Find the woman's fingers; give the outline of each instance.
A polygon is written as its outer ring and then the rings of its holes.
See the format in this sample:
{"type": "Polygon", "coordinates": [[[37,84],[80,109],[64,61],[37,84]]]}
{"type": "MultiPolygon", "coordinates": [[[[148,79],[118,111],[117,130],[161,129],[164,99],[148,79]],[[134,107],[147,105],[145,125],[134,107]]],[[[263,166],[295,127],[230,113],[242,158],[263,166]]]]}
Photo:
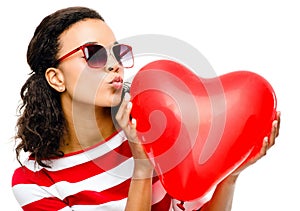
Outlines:
{"type": "Polygon", "coordinates": [[[280,125],[281,119],[281,113],[279,110],[277,113],[277,127],[276,130],[277,128],[276,134],[276,138],[279,134],[280,125]]]}
{"type": "Polygon", "coordinates": [[[277,120],[273,121],[272,126],[272,127],[270,135],[268,142],[268,148],[272,147],[275,143],[275,139],[277,136],[277,130],[278,122],[277,120]]]}
{"type": "Polygon", "coordinates": [[[253,164],[260,159],[266,155],[269,148],[273,146],[275,144],[275,140],[276,138],[279,134],[280,121],[280,117],[281,113],[279,112],[277,112],[277,119],[272,122],[272,127],[271,132],[269,137],[265,137],[263,140],[262,148],[261,148],[260,152],[248,161],[234,171],[231,175],[235,176],[238,175],[245,169],[249,166],[253,164]]]}
{"type": "Polygon", "coordinates": [[[126,129],[124,128],[128,125],[130,113],[131,112],[132,104],[130,101],[130,95],[129,93],[125,93],[124,98],[122,102],[116,115],[116,119],[118,122],[118,123],[122,129],[126,129]]]}
{"type": "Polygon", "coordinates": [[[273,121],[272,126],[271,132],[270,135],[268,142],[268,149],[272,147],[275,143],[276,136],[277,138],[279,134],[280,122],[280,112],[277,112],[277,119],[273,121]]]}
{"type": "Polygon", "coordinates": [[[132,102],[130,102],[130,100],[131,98],[129,93],[125,93],[124,98],[122,102],[116,115],[116,119],[118,123],[121,128],[125,133],[127,137],[128,141],[136,143],[139,141],[137,141],[136,124],[136,120],[134,119],[130,120],[130,115],[132,107],[132,102]]]}
{"type": "Polygon", "coordinates": [[[263,140],[262,148],[261,149],[259,153],[252,158],[243,166],[242,166],[241,170],[242,170],[253,164],[263,157],[267,154],[268,147],[269,143],[268,145],[269,140],[268,142],[268,137],[265,137],[263,140]]]}

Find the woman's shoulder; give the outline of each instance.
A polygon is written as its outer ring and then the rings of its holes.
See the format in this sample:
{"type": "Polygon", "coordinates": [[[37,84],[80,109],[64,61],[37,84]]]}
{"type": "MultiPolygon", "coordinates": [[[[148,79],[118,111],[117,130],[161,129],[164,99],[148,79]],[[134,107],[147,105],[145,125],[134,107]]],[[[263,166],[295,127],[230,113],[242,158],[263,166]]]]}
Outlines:
{"type": "Polygon", "coordinates": [[[21,166],[17,168],[16,168],[12,176],[12,187],[19,185],[23,186],[26,185],[26,186],[36,184],[36,185],[45,186],[51,186],[53,183],[50,181],[48,176],[42,171],[44,170],[37,171],[33,171],[25,166],[21,166]]]}
{"type": "MultiPolygon", "coordinates": [[[[14,180],[18,178],[34,178],[34,175],[40,175],[48,171],[48,174],[52,174],[56,172],[62,172],[68,169],[80,168],[89,164],[89,163],[93,163],[103,161],[103,163],[108,163],[107,160],[112,160],[116,161],[125,160],[131,157],[131,152],[125,135],[121,130],[111,136],[100,143],[94,146],[87,149],[67,154],[62,157],[53,158],[48,160],[42,161],[51,167],[43,167],[38,164],[33,157],[29,156],[23,163],[23,166],[16,169],[13,175],[14,180]]],[[[118,165],[117,163],[114,165],[118,165]]]]}

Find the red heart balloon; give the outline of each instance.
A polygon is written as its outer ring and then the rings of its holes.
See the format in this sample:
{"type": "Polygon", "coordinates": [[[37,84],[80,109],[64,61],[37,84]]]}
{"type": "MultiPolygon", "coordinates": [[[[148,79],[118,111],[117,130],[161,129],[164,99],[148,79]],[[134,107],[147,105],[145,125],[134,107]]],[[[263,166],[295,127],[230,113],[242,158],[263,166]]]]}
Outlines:
{"type": "Polygon", "coordinates": [[[276,97],[270,84],[260,75],[247,71],[237,71],[213,78],[201,78],[184,66],[176,62],[168,60],[158,60],[145,65],[136,75],[132,81],[131,92],[133,106],[131,116],[137,120],[137,132],[147,154],[154,164],[156,172],[167,192],[173,197],[179,200],[186,201],[203,197],[212,190],[219,182],[233,171],[240,165],[258,153],[262,146],[263,138],[270,134],[272,121],[276,118],[276,97]]]}

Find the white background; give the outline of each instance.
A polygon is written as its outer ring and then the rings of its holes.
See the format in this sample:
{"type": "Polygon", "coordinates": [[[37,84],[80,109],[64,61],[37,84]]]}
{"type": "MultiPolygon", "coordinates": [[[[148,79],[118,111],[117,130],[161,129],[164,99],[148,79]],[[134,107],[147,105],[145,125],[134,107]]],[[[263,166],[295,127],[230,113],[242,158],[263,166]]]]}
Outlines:
{"type": "Polygon", "coordinates": [[[0,170],[0,209],[13,210],[20,210],[11,191],[11,178],[13,171],[18,165],[15,159],[13,149],[13,140],[16,118],[16,111],[19,101],[19,94],[21,86],[26,80],[29,69],[26,63],[26,54],[27,46],[35,28],[43,17],[62,7],[80,5],[91,7],[99,11],[114,31],[118,40],[135,35],[152,33],[172,36],[185,41],[197,48],[209,61],[218,75],[242,69],[256,72],[263,76],[272,84],[278,99],[278,108],[282,113],[282,121],[280,135],[275,145],[265,157],[242,173],[237,183],[232,211],[275,211],[284,210],[291,211],[300,210],[299,197],[300,181],[299,165],[300,159],[298,129],[300,125],[298,120],[300,104],[299,96],[300,84],[298,79],[300,68],[300,7],[297,0],[257,0],[245,1],[241,0],[179,1],[170,0],[132,1],[101,0],[89,1],[63,1],[59,0],[43,1],[27,0],[23,1],[11,0],[2,3],[0,17],[1,25],[1,75],[0,79],[1,93],[0,170]]]}

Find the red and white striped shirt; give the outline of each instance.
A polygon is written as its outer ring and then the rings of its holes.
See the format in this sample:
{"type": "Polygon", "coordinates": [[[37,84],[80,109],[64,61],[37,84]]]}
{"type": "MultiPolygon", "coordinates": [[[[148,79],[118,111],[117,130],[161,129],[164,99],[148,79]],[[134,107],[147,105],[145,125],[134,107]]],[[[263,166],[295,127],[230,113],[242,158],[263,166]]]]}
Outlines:
{"type": "MultiPolygon", "coordinates": [[[[124,210],[126,204],[133,168],[133,160],[129,146],[124,134],[122,131],[113,135],[103,142],[89,149],[73,153],[67,154],[64,157],[50,160],[51,168],[44,168],[35,163],[34,159],[30,158],[23,164],[25,165],[15,170],[12,180],[12,186],[13,192],[16,198],[23,210],[47,210],[51,211],[56,210],[64,211],[73,210],[89,210],[87,211],[102,210],[117,211],[124,210]]],[[[180,210],[176,205],[178,201],[171,198],[166,192],[158,178],[154,176],[153,184],[152,210],[157,211],[180,210]]],[[[202,205],[205,201],[199,201],[196,206],[202,205]]]]}

